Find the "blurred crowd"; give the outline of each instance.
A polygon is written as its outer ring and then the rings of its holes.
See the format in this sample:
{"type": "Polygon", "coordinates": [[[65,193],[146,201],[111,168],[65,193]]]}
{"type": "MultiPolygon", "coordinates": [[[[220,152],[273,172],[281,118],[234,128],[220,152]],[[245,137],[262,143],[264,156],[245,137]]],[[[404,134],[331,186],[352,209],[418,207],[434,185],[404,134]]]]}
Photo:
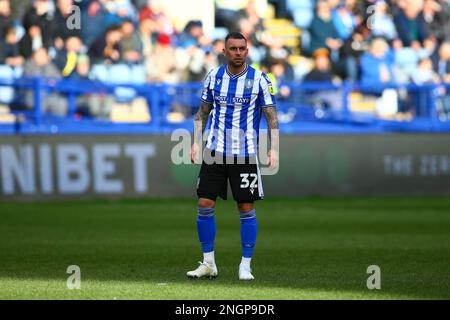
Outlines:
{"type": "Polygon", "coordinates": [[[218,46],[204,35],[202,23],[198,21],[190,21],[182,31],[176,30],[171,20],[165,13],[163,0],[140,1],[120,0],[87,0],[75,2],[71,0],[42,0],[22,1],[25,9],[14,18],[11,14],[11,0],[0,0],[0,64],[23,68],[25,75],[39,73],[45,76],[53,76],[57,73],[64,78],[88,78],[93,66],[97,64],[112,65],[118,64],[137,65],[145,68],[146,81],[157,81],[170,82],[193,81],[201,79],[205,70],[212,67],[216,62],[218,46]],[[73,5],[77,5],[77,11],[73,11],[73,5]]]}
{"type": "Polygon", "coordinates": [[[278,17],[289,18],[302,30],[300,54],[313,62],[313,69],[289,63],[290,49],[285,47],[280,39],[272,36],[265,30],[264,19],[268,1],[248,0],[216,0],[216,30],[205,32],[201,21],[189,21],[183,30],[176,30],[172,18],[166,14],[166,3],[162,0],[49,0],[13,1],[21,4],[19,12],[13,15],[10,0],[0,0],[0,64],[24,68],[25,74],[43,72],[54,77],[58,72],[62,77],[77,78],[87,78],[93,64],[136,64],[145,66],[146,81],[180,82],[201,80],[208,70],[222,63],[223,36],[230,30],[240,30],[249,40],[251,62],[272,72],[282,81],[346,79],[370,84],[390,82],[403,83],[408,82],[423,83],[450,80],[450,9],[448,0],[287,0],[269,1],[276,8],[278,17]],[[35,52],[40,52],[41,59],[34,56],[35,52]],[[73,5],[77,6],[79,12],[73,11],[73,5]],[[51,64],[49,68],[42,67],[51,64]]]}
{"type": "MultiPolygon", "coordinates": [[[[315,13],[311,15],[310,22],[305,25],[307,32],[305,52],[312,55],[319,49],[325,49],[329,53],[330,61],[330,73],[346,80],[359,81],[369,86],[386,83],[413,83],[420,84],[437,82],[441,81],[450,82],[450,9],[448,0],[394,0],[388,1],[380,0],[364,1],[348,0],[344,1],[334,0],[317,0],[315,8],[315,13]]],[[[299,3],[301,1],[289,1],[299,3]]]]}
{"type": "MultiPolygon", "coordinates": [[[[202,80],[208,71],[224,62],[221,52],[224,45],[223,39],[229,30],[239,31],[247,37],[250,50],[249,62],[265,71],[278,83],[308,81],[333,82],[342,80],[359,82],[369,86],[392,83],[414,83],[418,84],[450,82],[450,0],[215,0],[215,30],[205,30],[201,20],[190,20],[181,31],[176,28],[173,19],[167,12],[167,2],[163,0],[0,0],[0,65],[19,70],[23,75],[39,75],[58,78],[111,80],[108,74],[99,72],[97,66],[125,65],[130,67],[130,75],[119,75],[117,80],[142,78],[142,81],[174,83],[202,80]],[[274,9],[275,17],[289,20],[301,31],[300,48],[285,47],[282,38],[268,32],[265,20],[269,6],[274,9]],[[136,70],[141,77],[134,77],[131,70],[136,70]],[[294,55],[303,59],[290,59],[294,55]]],[[[0,78],[4,69],[0,67],[0,78]]]]}

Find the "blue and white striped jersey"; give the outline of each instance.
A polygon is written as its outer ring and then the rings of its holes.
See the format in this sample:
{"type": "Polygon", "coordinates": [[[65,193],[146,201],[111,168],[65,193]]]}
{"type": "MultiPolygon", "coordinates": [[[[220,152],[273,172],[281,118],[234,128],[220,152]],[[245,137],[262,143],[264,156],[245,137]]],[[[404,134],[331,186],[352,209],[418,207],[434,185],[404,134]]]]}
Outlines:
{"type": "Polygon", "coordinates": [[[224,65],[210,71],[205,80],[202,96],[202,100],[207,103],[213,104],[212,115],[209,127],[208,128],[209,132],[206,146],[207,148],[226,155],[249,156],[257,155],[259,136],[259,126],[263,107],[272,106],[276,104],[271,82],[264,73],[247,65],[244,71],[236,75],[232,75],[228,70],[227,66],[224,65]]]}

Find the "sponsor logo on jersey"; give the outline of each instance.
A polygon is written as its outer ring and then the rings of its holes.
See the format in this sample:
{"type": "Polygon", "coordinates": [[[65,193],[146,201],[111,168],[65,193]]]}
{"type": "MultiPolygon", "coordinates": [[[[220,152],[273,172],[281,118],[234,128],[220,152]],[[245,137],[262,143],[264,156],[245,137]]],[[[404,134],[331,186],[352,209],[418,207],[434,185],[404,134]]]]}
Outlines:
{"type": "Polygon", "coordinates": [[[224,96],[215,96],[215,99],[217,103],[223,103],[225,102],[229,104],[246,104],[250,103],[250,98],[240,97],[236,97],[228,96],[230,97],[224,96]]]}

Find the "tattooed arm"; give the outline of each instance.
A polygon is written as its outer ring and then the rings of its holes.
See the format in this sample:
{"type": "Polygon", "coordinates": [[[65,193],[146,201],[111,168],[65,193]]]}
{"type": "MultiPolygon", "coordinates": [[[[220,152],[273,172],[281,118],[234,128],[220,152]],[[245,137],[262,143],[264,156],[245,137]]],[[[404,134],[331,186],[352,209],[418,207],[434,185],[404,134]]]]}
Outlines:
{"type": "Polygon", "coordinates": [[[268,136],[269,140],[268,142],[269,146],[269,150],[276,149],[277,151],[277,143],[279,142],[274,140],[278,140],[278,130],[279,128],[277,114],[276,109],[274,106],[264,107],[263,110],[267,124],[269,133],[268,136]],[[273,147],[272,143],[274,143],[273,147]]]}
{"type": "Polygon", "coordinates": [[[263,110],[266,120],[268,128],[268,143],[269,151],[268,155],[269,159],[269,164],[270,168],[274,168],[278,166],[279,139],[279,128],[277,114],[275,106],[270,106],[268,107],[264,107],[263,110]]]}
{"type": "Polygon", "coordinates": [[[212,109],[212,105],[203,101],[202,101],[198,110],[194,118],[194,142],[191,148],[191,153],[190,155],[192,163],[197,163],[198,158],[199,154],[198,153],[203,140],[202,138],[203,132],[206,126],[208,119],[210,113],[212,109]]]}
{"type": "MultiPolygon", "coordinates": [[[[210,113],[212,109],[212,105],[203,101],[202,101],[198,110],[194,118],[194,129],[195,137],[198,138],[201,136],[206,126],[209,116],[210,113]]],[[[194,141],[198,141],[196,138],[194,141]]]]}

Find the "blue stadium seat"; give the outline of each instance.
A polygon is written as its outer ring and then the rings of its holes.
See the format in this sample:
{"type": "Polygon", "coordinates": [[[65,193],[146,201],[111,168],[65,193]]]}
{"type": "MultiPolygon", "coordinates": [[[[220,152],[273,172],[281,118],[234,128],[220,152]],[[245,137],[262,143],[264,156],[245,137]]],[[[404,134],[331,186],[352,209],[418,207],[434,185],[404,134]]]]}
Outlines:
{"type": "Polygon", "coordinates": [[[224,27],[215,27],[212,32],[211,37],[211,39],[215,40],[220,39],[224,39],[228,33],[228,29],[224,27]]]}
{"type": "Polygon", "coordinates": [[[109,79],[109,72],[106,66],[102,64],[96,64],[98,65],[93,65],[89,75],[90,79],[99,81],[103,82],[107,82],[109,79]]]}
{"type": "Polygon", "coordinates": [[[13,70],[13,76],[14,78],[18,78],[22,77],[23,73],[23,71],[24,71],[22,67],[15,67],[13,70]]]}
{"type": "MultiPolygon", "coordinates": [[[[0,86],[0,103],[9,104],[13,101],[14,97],[14,91],[13,87],[7,86],[2,86],[4,85],[0,86]]],[[[14,78],[14,69],[7,65],[0,65],[0,80],[5,81],[8,83],[12,81],[14,78]]]]}
{"type": "Polygon", "coordinates": [[[14,73],[13,68],[12,68],[8,65],[0,65],[0,79],[9,80],[13,79],[14,75],[14,73]]]}
{"type": "MultiPolygon", "coordinates": [[[[135,84],[135,80],[133,77],[132,67],[124,64],[119,64],[110,66],[109,71],[109,77],[108,82],[116,84],[124,83],[131,84],[135,84]]],[[[133,88],[122,87],[118,86],[114,91],[115,97],[118,103],[127,103],[133,100],[136,96],[136,92],[133,88]]]]}
{"type": "Polygon", "coordinates": [[[131,69],[132,68],[127,65],[123,64],[117,64],[109,67],[109,77],[108,82],[115,83],[131,83],[133,82],[131,69]]]}
{"type": "Polygon", "coordinates": [[[131,68],[131,82],[135,84],[144,84],[146,81],[146,70],[144,65],[133,65],[131,68]]]}
{"type": "Polygon", "coordinates": [[[295,0],[287,0],[287,8],[291,13],[293,17],[295,25],[300,28],[305,29],[309,27],[312,20],[314,16],[314,9],[315,1],[311,0],[305,0],[301,1],[295,0]]]}

